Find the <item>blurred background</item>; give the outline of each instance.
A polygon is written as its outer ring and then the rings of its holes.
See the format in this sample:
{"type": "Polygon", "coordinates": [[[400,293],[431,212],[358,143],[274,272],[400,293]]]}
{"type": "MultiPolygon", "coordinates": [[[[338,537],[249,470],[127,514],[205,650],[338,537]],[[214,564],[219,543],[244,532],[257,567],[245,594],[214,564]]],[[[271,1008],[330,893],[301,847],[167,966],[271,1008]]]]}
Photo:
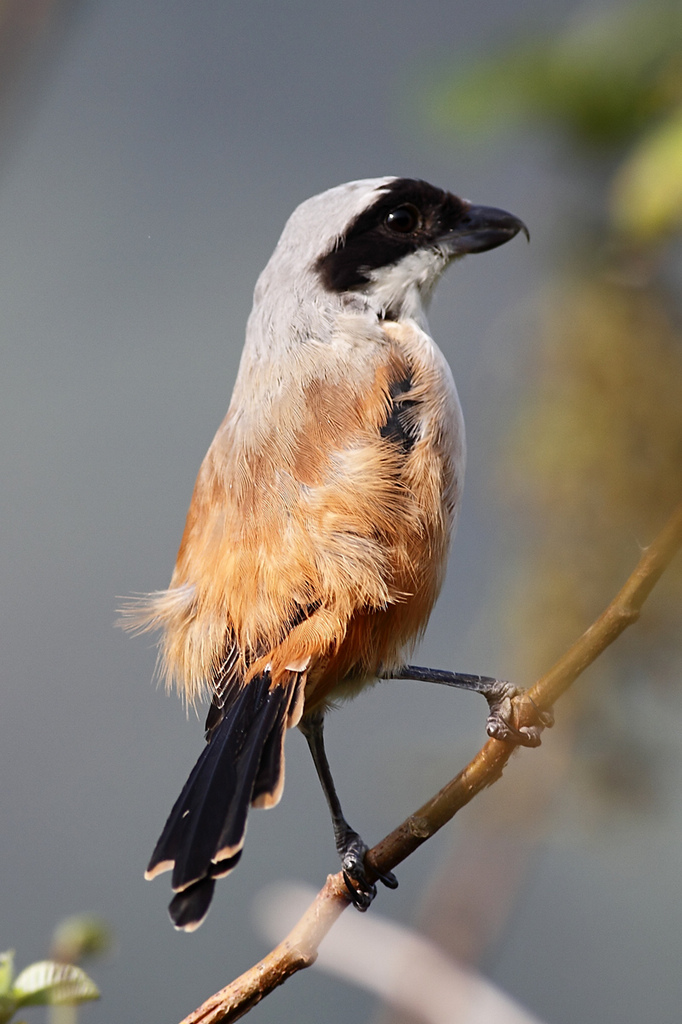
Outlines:
{"type": "MultiPolygon", "coordinates": [[[[19,967],[48,953],[53,927],[65,916],[86,911],[107,921],[115,938],[107,955],[86,965],[104,995],[79,1013],[84,1024],[175,1022],[268,951],[251,912],[262,887],[286,879],[318,886],[337,867],[326,809],[302,736],[287,740],[287,787],[279,808],[251,815],[245,855],[236,874],[219,885],[211,915],[197,934],[176,934],[166,916],[168,876],[150,885],[141,877],[160,828],[202,745],[202,722],[153,685],[155,647],[113,629],[119,596],[167,586],[196,472],[228,404],[255,282],[293,208],[307,196],[352,178],[390,174],[419,177],[524,218],[533,238],[459,264],[438,287],[429,321],[454,371],[467,421],[469,461],[464,507],[447,583],[415,662],[531,682],[603,608],[682,495],[682,25],[678,4],[575,3],[570,0],[294,2],[0,0],[0,545],[1,680],[0,948],[16,948],[19,967]]],[[[682,999],[681,571],[678,559],[646,606],[641,620],[573,689],[540,751],[515,757],[504,778],[399,869],[400,890],[380,893],[376,911],[425,932],[451,954],[476,967],[547,1024],[677,1020],[682,999]]],[[[485,705],[478,698],[416,683],[385,683],[334,713],[327,726],[329,754],[347,816],[369,843],[378,840],[458,771],[484,740],[485,705]]],[[[251,1013],[260,1022],[407,1020],[355,987],[312,969],[292,980],[251,1013]]]]}

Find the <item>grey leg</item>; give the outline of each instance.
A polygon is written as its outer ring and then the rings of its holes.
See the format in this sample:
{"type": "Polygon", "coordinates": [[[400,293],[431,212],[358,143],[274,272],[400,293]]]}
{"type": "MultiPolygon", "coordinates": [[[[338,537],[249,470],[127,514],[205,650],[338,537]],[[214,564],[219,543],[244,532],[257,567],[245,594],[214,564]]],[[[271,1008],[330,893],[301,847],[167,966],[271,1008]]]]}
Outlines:
{"type": "Polygon", "coordinates": [[[408,665],[389,674],[382,674],[382,678],[406,679],[431,682],[480,693],[486,698],[490,709],[485,729],[489,736],[505,741],[533,747],[540,744],[543,729],[552,725],[554,720],[551,712],[537,710],[538,724],[517,729],[512,723],[512,699],[525,692],[508,682],[484,676],[450,672],[444,670],[408,665]]]}
{"type": "MultiPolygon", "coordinates": [[[[335,787],[324,747],[323,728],[324,721],[322,712],[312,712],[304,717],[299,725],[300,730],[306,738],[331,815],[336,847],[341,859],[344,878],[354,905],[360,910],[366,910],[376,894],[376,886],[367,879],[364,864],[364,858],[368,848],[357,832],[352,829],[345,819],[335,787]],[[355,886],[351,884],[351,880],[355,882],[355,886]]],[[[394,875],[390,872],[378,877],[388,888],[397,888],[398,882],[394,875]]]]}

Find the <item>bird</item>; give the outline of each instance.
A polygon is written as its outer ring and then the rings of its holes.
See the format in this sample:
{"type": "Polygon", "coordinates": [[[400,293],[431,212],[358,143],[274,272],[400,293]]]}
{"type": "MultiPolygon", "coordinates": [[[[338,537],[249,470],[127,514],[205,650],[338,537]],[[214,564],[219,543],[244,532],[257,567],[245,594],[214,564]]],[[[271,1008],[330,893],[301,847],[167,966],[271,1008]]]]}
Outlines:
{"type": "MultiPolygon", "coordinates": [[[[392,176],[351,181],[311,197],[296,207],[256,284],[238,373],[228,410],[200,467],[169,588],[131,599],[123,614],[125,628],[139,632],[159,630],[159,671],[190,705],[204,697],[210,699],[203,750],[167,820],[146,870],[147,879],[172,870],[171,920],[178,930],[194,931],[207,915],[217,879],[229,874],[241,859],[249,807],[273,807],[281,798],[284,782],[284,744],[286,732],[297,725],[307,740],[331,811],[335,840],[351,900],[364,911],[377,891],[363,864],[367,846],[344,817],[324,749],[323,726],[326,711],[382,678],[416,678],[479,690],[493,703],[501,696],[497,680],[409,666],[406,661],[425,628],[440,589],[461,501],[466,457],[463,416],[450,367],[430,334],[425,312],[434,288],[447,266],[464,256],[491,250],[528,231],[522,220],[501,209],[477,205],[419,179],[392,176]]],[[[488,732],[509,735],[510,723],[491,713],[488,732]]],[[[390,871],[378,879],[392,889],[398,881],[390,871]]]]}

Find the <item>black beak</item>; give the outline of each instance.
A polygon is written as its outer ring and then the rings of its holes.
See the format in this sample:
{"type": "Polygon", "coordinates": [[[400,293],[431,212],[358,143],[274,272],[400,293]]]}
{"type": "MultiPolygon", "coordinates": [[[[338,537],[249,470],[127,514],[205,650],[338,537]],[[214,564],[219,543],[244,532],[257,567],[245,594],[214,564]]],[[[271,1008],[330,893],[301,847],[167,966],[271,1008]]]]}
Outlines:
{"type": "Polygon", "coordinates": [[[530,242],[529,232],[525,224],[518,218],[503,210],[482,206],[468,205],[455,227],[442,235],[437,241],[445,244],[454,256],[484,252],[497,247],[509,241],[521,231],[530,242]]]}

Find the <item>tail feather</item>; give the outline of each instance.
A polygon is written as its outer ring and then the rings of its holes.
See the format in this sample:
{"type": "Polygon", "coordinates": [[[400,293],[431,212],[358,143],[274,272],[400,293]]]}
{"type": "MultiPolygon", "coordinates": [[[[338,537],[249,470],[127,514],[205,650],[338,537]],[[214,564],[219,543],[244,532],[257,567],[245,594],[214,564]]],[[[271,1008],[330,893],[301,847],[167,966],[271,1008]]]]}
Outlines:
{"type": "Polygon", "coordinates": [[[184,818],[187,806],[191,801],[195,788],[200,788],[202,777],[211,769],[206,767],[210,756],[214,761],[217,748],[211,749],[208,745],[203,750],[172,809],[164,827],[163,831],[157,842],[145,873],[145,878],[151,880],[159,874],[174,867],[176,851],[180,844],[180,838],[185,828],[184,818]]]}
{"type": "Polygon", "coordinates": [[[225,876],[231,872],[241,858],[242,851],[240,849],[234,856],[212,866],[209,877],[204,878],[192,884],[182,891],[177,893],[169,905],[169,914],[174,925],[177,929],[192,932],[198,928],[208,912],[215,888],[215,880],[225,876]]]}
{"type": "MultiPolygon", "coordinates": [[[[279,687],[268,692],[263,705],[258,711],[243,747],[237,755],[234,790],[225,814],[217,843],[211,859],[214,863],[227,859],[234,855],[243,845],[248,810],[252,800],[255,781],[258,775],[263,751],[277,723],[279,710],[286,695],[279,687]]],[[[282,734],[276,741],[282,745],[283,739],[282,734]]],[[[207,815],[211,814],[210,802],[208,802],[207,815]]]]}
{"type": "Polygon", "coordinates": [[[213,862],[233,856],[243,843],[247,813],[261,750],[272,724],[277,706],[285,694],[278,688],[270,690],[268,676],[252,680],[244,689],[214,733],[201,755],[202,767],[180,798],[179,816],[168,841],[174,851],[173,890],[181,891],[207,875],[213,862]]]}
{"type": "Polygon", "coordinates": [[[286,731],[298,722],[300,715],[299,707],[304,689],[304,675],[297,675],[294,684],[290,689],[289,699],[281,704],[277,713],[277,718],[263,748],[257,776],[254,783],[251,806],[268,808],[276,805],[280,800],[284,785],[284,742],[286,731]]]}
{"type": "Polygon", "coordinates": [[[215,880],[209,877],[195,883],[184,890],[176,894],[169,905],[169,914],[176,929],[191,932],[197,929],[208,912],[215,888],[215,880]]]}
{"type": "MultiPolygon", "coordinates": [[[[234,789],[231,757],[238,753],[229,743],[235,722],[234,717],[225,718],[203,750],[173,807],[155,848],[146,872],[146,878],[152,878],[162,871],[173,867],[173,888],[179,890],[197,879],[185,878],[181,866],[195,841],[199,840],[202,847],[208,845],[211,851],[203,855],[210,862],[222,825],[222,819],[218,821],[202,836],[195,836],[195,825],[212,784],[218,778],[220,785],[217,796],[222,795],[226,806],[234,789]],[[211,832],[215,832],[214,843],[211,845],[211,832]]],[[[213,806],[214,815],[220,812],[219,806],[213,806]]]]}
{"type": "Polygon", "coordinates": [[[237,693],[221,721],[214,726],[209,739],[171,812],[154,851],[146,873],[147,878],[173,867],[172,885],[177,894],[169,908],[175,926],[190,931],[199,926],[209,908],[216,879],[230,872],[240,859],[249,805],[273,806],[281,795],[284,771],[283,743],[291,708],[302,687],[302,677],[293,673],[289,683],[272,687],[269,672],[251,681],[237,693]]]}

